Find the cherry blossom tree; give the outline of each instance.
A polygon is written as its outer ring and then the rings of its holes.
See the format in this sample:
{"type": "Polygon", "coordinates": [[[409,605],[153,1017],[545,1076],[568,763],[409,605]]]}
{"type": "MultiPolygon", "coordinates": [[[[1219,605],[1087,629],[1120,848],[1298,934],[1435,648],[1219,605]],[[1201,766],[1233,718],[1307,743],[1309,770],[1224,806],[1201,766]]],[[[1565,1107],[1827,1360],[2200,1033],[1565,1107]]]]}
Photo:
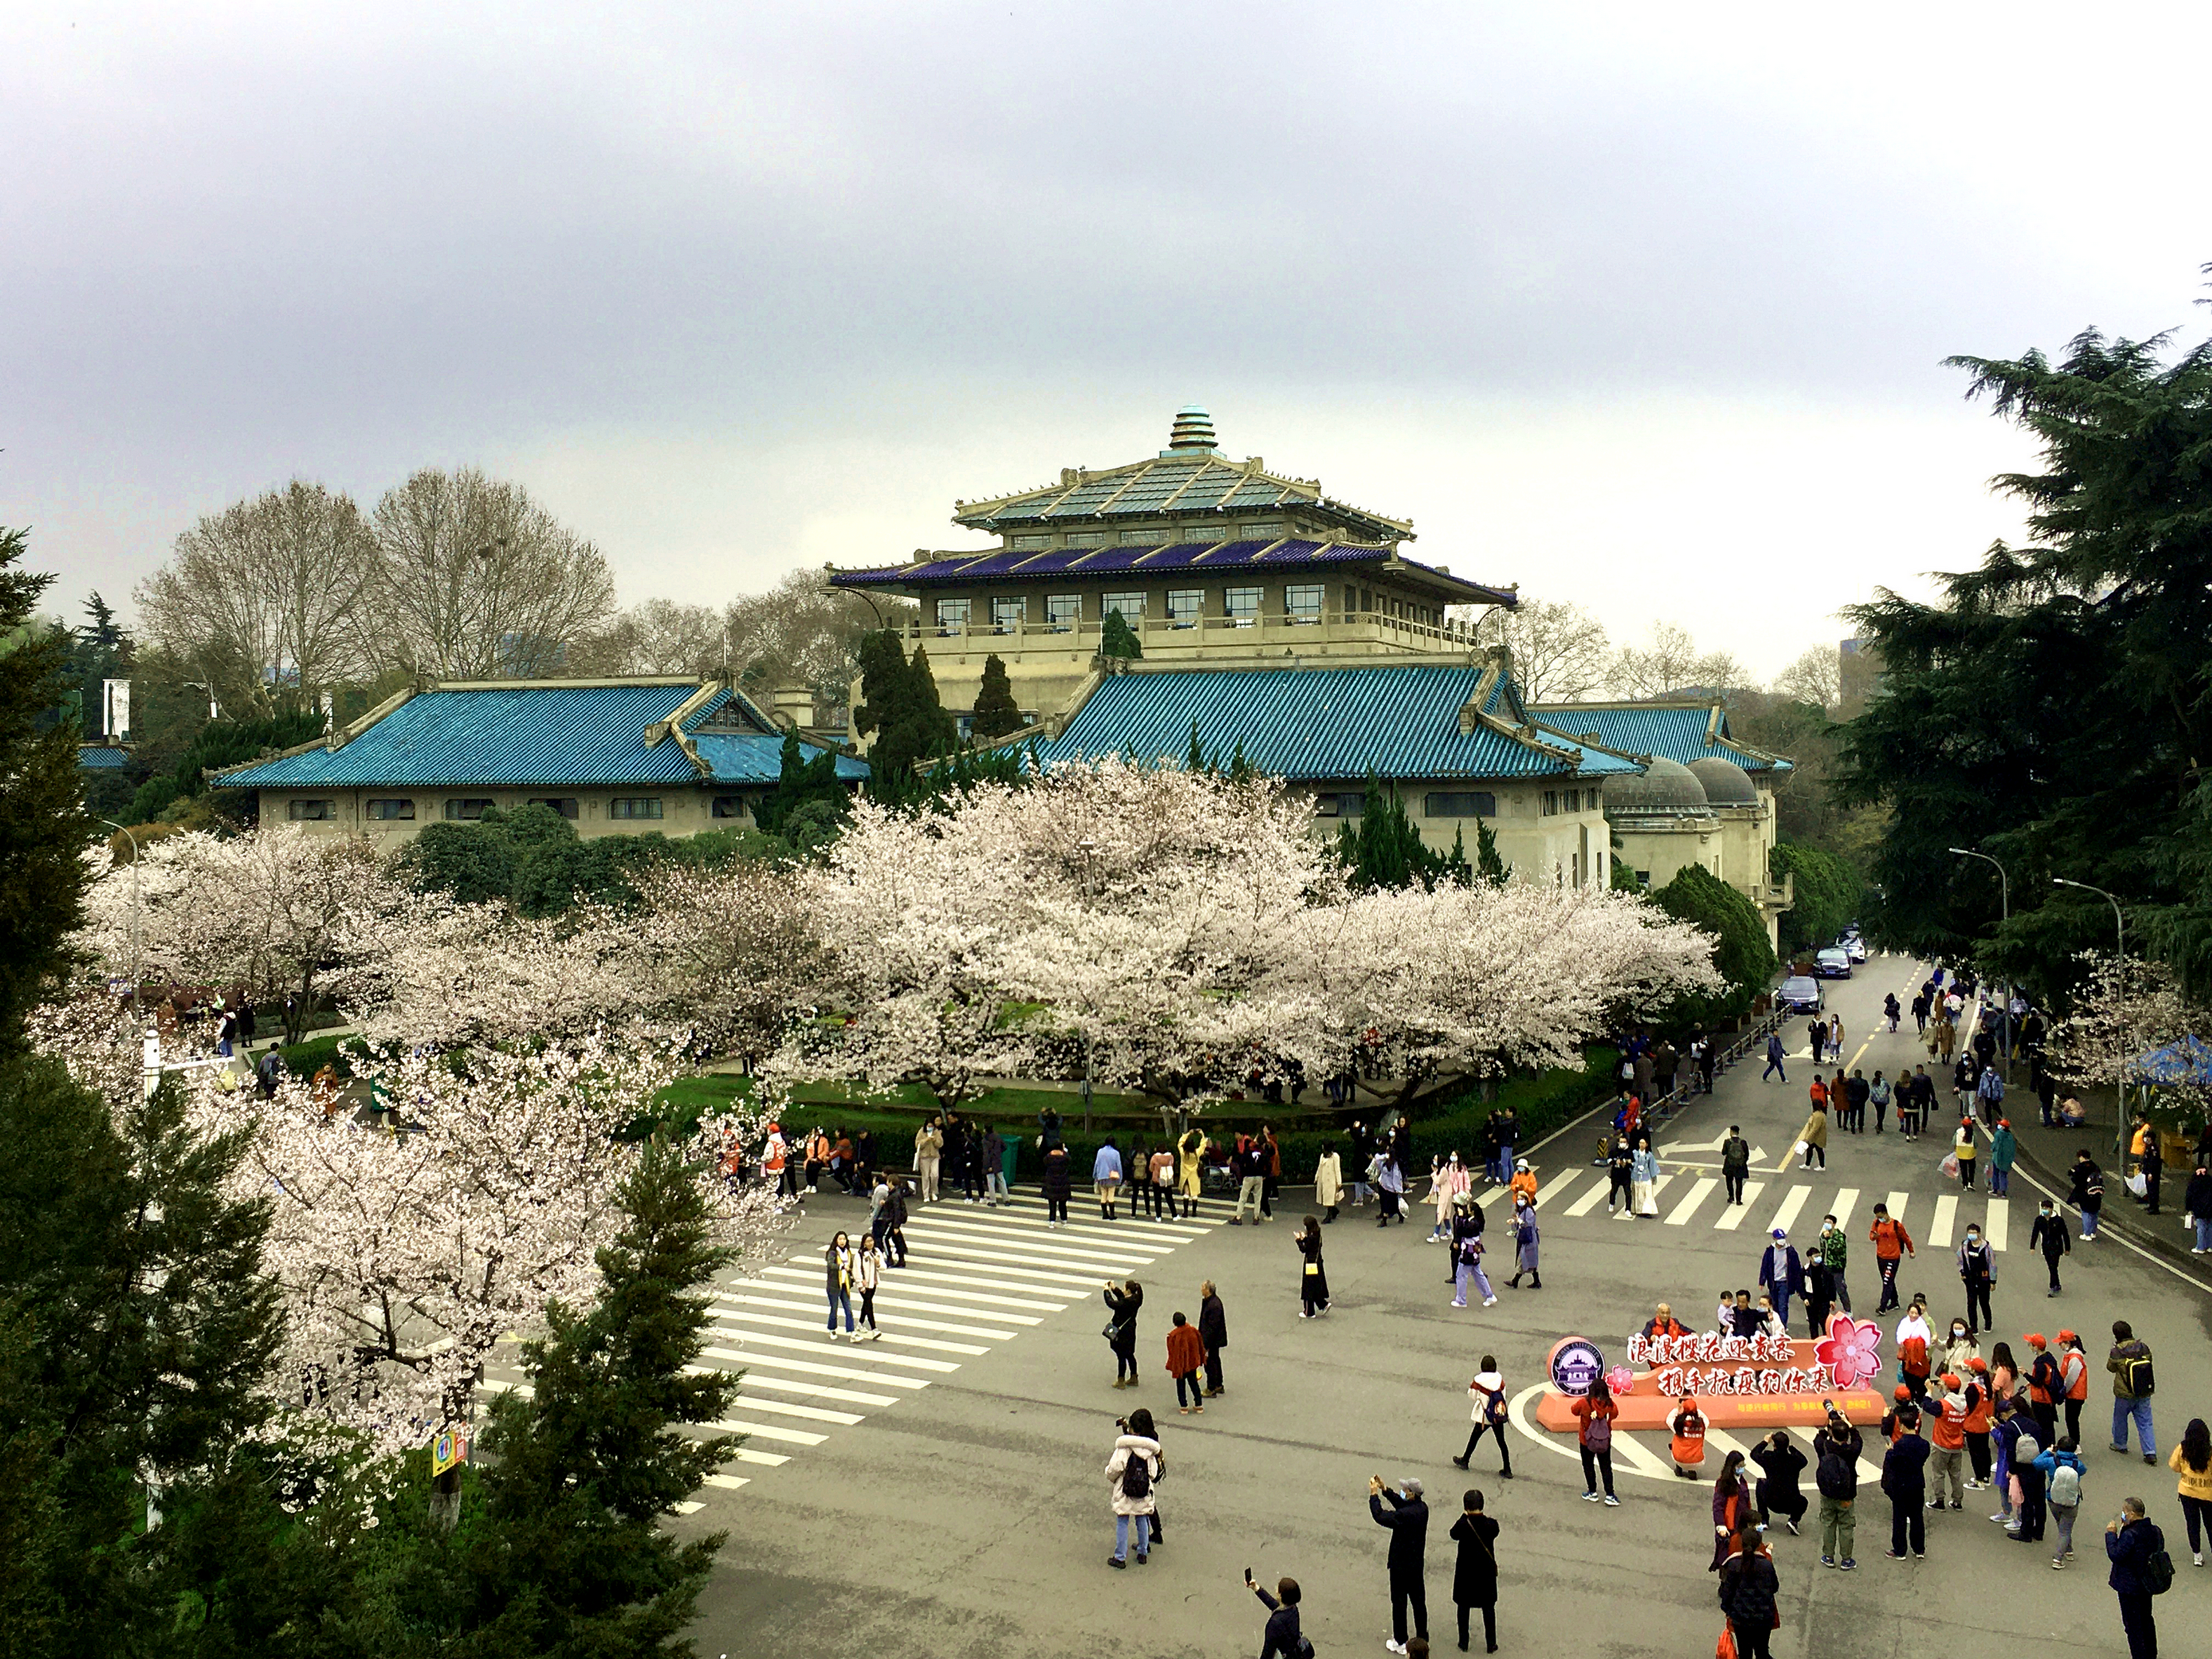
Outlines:
{"type": "Polygon", "coordinates": [[[628,936],[628,975],[654,1016],[690,1034],[734,1051],[750,1071],[778,1047],[793,1022],[811,1012],[833,969],[812,915],[811,891],[787,867],[745,860],[716,871],[654,865],[630,878],[638,903],[626,913],[595,915],[587,925],[628,936]]]}
{"type": "MultiPolygon", "coordinates": [[[[2135,1063],[2145,1054],[2188,1038],[2212,1042],[2212,1012],[2188,999],[2172,972],[2161,963],[2094,951],[2081,953],[2081,978],[2074,994],[2069,1012],[2054,1024],[2047,1042],[2047,1060],[2053,1071],[2079,1086],[2119,1088],[2138,1079],[2135,1063]]],[[[2159,1083],[2166,1103],[2186,1121],[2201,1121],[2212,1108],[2212,1091],[2183,1069],[2181,1074],[2159,1083]]]]}

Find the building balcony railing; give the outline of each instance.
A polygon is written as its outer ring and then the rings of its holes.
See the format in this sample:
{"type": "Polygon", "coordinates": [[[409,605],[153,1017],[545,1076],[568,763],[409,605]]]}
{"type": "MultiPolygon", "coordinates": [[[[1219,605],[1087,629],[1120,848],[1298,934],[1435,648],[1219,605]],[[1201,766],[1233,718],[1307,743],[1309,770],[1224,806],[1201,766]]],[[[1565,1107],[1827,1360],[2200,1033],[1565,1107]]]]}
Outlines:
{"type": "MultiPolygon", "coordinates": [[[[1326,611],[1306,616],[1124,617],[1147,653],[1205,649],[1297,650],[1305,646],[1371,645],[1395,650],[1460,653],[1475,647],[1472,627],[1453,620],[1439,625],[1373,612],[1326,611]]],[[[1103,623],[1085,618],[1073,621],[948,623],[924,622],[907,624],[901,631],[908,644],[924,644],[933,656],[969,653],[1089,658],[1098,651],[1103,623]]]]}

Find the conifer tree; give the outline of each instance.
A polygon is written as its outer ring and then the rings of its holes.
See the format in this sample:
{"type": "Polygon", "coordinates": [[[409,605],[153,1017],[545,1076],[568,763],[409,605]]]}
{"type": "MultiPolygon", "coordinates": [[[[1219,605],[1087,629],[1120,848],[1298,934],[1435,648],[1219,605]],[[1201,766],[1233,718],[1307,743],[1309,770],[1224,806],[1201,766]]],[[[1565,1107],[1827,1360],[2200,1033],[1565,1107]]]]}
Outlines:
{"type": "Polygon", "coordinates": [[[1474,872],[1484,880],[1493,885],[1502,884],[1508,878],[1510,872],[1498,850],[1496,837],[1486,820],[1477,819],[1478,842],[1474,872]]]}
{"type": "Polygon", "coordinates": [[[1005,664],[995,653],[987,657],[972,715],[972,732],[975,738],[986,741],[1018,731],[1023,724],[1005,664]]]}
{"type": "Polygon", "coordinates": [[[1126,618],[1119,610],[1109,610],[1105,614],[1101,630],[1100,654],[1103,659],[1119,660],[1141,659],[1143,653],[1141,641],[1126,618]]]}

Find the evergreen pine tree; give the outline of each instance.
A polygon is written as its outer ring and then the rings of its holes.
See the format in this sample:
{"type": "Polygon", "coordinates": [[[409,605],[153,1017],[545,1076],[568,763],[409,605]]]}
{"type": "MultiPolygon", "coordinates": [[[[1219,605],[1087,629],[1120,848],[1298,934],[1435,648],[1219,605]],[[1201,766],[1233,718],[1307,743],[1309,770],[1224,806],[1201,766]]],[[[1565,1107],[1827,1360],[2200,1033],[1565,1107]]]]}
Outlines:
{"type": "Polygon", "coordinates": [[[1100,656],[1104,659],[1117,660],[1141,659],[1143,653],[1141,641],[1124,616],[1117,609],[1106,611],[1101,631],[1100,656]]]}
{"type": "Polygon", "coordinates": [[[1475,869],[1481,879],[1493,885],[1502,884],[1508,878],[1509,869],[1499,853],[1495,835],[1486,820],[1477,819],[1478,836],[1475,869]]]}
{"type": "Polygon", "coordinates": [[[1212,771],[1212,768],[1206,760],[1200,740],[1197,720],[1194,719],[1191,725],[1188,749],[1185,761],[1186,769],[1194,773],[1212,771]]]}
{"type": "Polygon", "coordinates": [[[1227,775],[1231,781],[1240,784],[1248,782],[1255,775],[1255,769],[1246,757],[1240,736],[1236,741],[1227,775]]]}
{"type": "Polygon", "coordinates": [[[1004,662],[995,653],[987,656],[972,715],[972,734],[976,740],[987,741],[1018,731],[1023,723],[1004,662]]]}
{"type": "Polygon", "coordinates": [[[76,763],[79,731],[53,718],[68,690],[69,637],[33,625],[35,605],[55,578],[15,568],[27,550],[25,532],[0,528],[0,641],[21,636],[21,642],[0,653],[0,1055],[21,1050],[23,1023],[50,978],[65,964],[65,937],[82,925],[85,872],[80,855],[97,828],[82,809],[76,763]]]}

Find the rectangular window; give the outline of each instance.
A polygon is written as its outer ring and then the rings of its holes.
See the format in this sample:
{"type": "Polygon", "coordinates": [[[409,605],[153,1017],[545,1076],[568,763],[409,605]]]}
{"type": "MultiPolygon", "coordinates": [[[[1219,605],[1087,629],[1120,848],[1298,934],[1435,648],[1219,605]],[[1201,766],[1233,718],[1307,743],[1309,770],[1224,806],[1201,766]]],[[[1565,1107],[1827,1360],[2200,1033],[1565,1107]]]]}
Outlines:
{"type": "Polygon", "coordinates": [[[1120,543],[1124,545],[1139,545],[1152,544],[1162,540],[1162,532],[1155,529],[1125,529],[1120,532],[1120,543]]]}
{"type": "Polygon", "coordinates": [[[718,795],[713,798],[711,817],[719,819],[732,819],[748,816],[745,802],[743,797],[735,795],[718,795]]]}
{"type": "Polygon", "coordinates": [[[1167,595],[1168,618],[1172,627],[1195,627],[1203,612],[1204,593],[1198,590],[1170,591],[1167,595]]]}
{"type": "Polygon", "coordinates": [[[1492,817],[1498,815],[1494,793],[1487,792],[1436,792],[1425,794],[1424,814],[1430,817],[1492,817]]]}
{"type": "Polygon", "coordinates": [[[416,816],[413,799],[405,798],[387,799],[372,798],[366,801],[366,816],[372,821],[412,821],[416,816]]]}
{"type": "Polygon", "coordinates": [[[1026,621],[1026,599],[1020,598],[995,598],[991,601],[993,625],[997,631],[1003,633],[1018,630],[1026,621]]]}
{"type": "Polygon", "coordinates": [[[1095,548],[1103,545],[1105,542],[1104,532],[1095,531],[1070,532],[1066,537],[1066,544],[1071,548],[1095,548]]]}
{"type": "Polygon", "coordinates": [[[527,804],[549,808],[565,819],[574,822],[580,816],[580,798],[563,797],[560,798],[532,798],[527,804]]]}
{"type": "Polygon", "coordinates": [[[325,799],[295,799],[289,801],[289,818],[295,822],[325,822],[335,820],[337,816],[336,800],[325,799]]]}
{"type": "Polygon", "coordinates": [[[1072,628],[1080,622],[1082,614],[1082,602],[1079,595],[1057,595],[1047,597],[1044,601],[1045,620],[1051,626],[1062,629],[1072,628]]]}
{"type": "Polygon", "coordinates": [[[1581,794],[1579,790],[1570,790],[1565,793],[1565,810],[1570,813],[1578,812],[1581,809],[1581,794]]]}
{"type": "Polygon", "coordinates": [[[1558,792],[1543,792],[1541,798],[1540,812],[1542,816],[1554,816],[1559,811],[1558,792]]]}
{"type": "Polygon", "coordinates": [[[1048,545],[1049,538],[1042,534],[1016,535],[1011,538],[1010,544],[1014,550],[1022,551],[1042,550],[1048,545]]]}
{"type": "Polygon", "coordinates": [[[1323,605],[1323,588],[1318,585],[1290,585],[1285,588],[1285,611],[1290,617],[1304,622],[1320,621],[1323,605]]]}
{"type": "Polygon", "coordinates": [[[1139,592],[1105,593],[1102,600],[1102,617],[1108,612],[1118,611],[1127,618],[1142,618],[1146,613],[1146,593],[1139,592]]]}
{"type": "Polygon", "coordinates": [[[1255,522],[1238,526],[1236,534],[1237,539],[1267,540],[1271,541],[1283,538],[1284,527],[1280,522],[1255,522]]]}
{"type": "Polygon", "coordinates": [[[939,598],[935,601],[937,624],[942,629],[963,629],[969,625],[972,607],[972,600],[966,598],[939,598]]]}
{"type": "Polygon", "coordinates": [[[1339,815],[1346,817],[1364,817],[1365,798],[1363,792],[1341,793],[1336,796],[1339,815]]]}
{"type": "Polygon", "coordinates": [[[611,818],[636,820],[658,820],[663,817],[663,800],[659,798],[617,798],[610,801],[609,815],[611,818]]]}
{"type": "Polygon", "coordinates": [[[1230,587],[1224,592],[1224,614],[1232,620],[1236,626],[1247,627],[1253,625],[1259,615],[1263,591],[1257,587],[1230,587]]]}
{"type": "Polygon", "coordinates": [[[481,819],[484,812],[494,805],[495,802],[487,799],[447,798],[444,803],[444,817],[450,821],[476,821],[481,819]]]}

